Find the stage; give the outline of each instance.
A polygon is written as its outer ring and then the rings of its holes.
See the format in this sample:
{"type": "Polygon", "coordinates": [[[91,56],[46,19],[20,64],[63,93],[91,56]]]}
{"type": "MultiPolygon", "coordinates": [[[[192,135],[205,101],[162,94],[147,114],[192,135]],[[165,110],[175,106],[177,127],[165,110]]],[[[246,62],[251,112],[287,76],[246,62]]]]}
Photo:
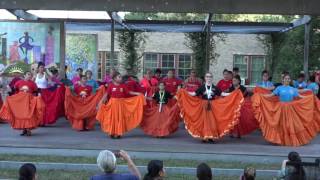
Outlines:
{"type": "Polygon", "coordinates": [[[200,154],[211,159],[215,157],[222,159],[226,158],[241,157],[243,161],[251,159],[249,157],[261,158],[260,160],[267,160],[270,158],[278,158],[278,160],[285,158],[290,151],[298,151],[304,158],[313,159],[320,156],[320,136],[318,135],[310,144],[299,147],[287,147],[271,144],[264,140],[259,130],[250,135],[243,137],[240,139],[227,136],[219,140],[214,144],[207,144],[203,143],[198,139],[191,137],[184,128],[182,122],[178,131],[169,137],[165,138],[155,138],[145,135],[142,130],[138,128],[125,135],[120,139],[110,139],[107,135],[100,131],[99,125],[97,123],[95,131],[79,132],[71,129],[69,122],[62,118],[53,126],[39,128],[33,131],[33,136],[29,137],[19,135],[20,131],[14,130],[7,124],[0,123],[0,148],[19,149],[25,148],[30,149],[62,149],[95,151],[105,149],[124,149],[128,151],[139,153],[141,155],[170,154],[171,158],[179,158],[194,159],[200,154]]]}

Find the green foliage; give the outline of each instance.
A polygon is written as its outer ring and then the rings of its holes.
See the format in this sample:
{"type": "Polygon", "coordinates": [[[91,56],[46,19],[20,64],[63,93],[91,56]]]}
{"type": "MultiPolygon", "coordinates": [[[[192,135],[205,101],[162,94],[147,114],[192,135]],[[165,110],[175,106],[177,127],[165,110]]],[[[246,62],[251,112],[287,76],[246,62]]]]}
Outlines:
{"type": "MultiPolygon", "coordinates": [[[[270,37],[264,38],[258,37],[259,40],[263,42],[266,51],[268,64],[268,68],[273,76],[274,81],[280,81],[280,75],[282,71],[288,71],[294,76],[298,76],[299,72],[303,70],[304,48],[304,26],[302,26],[287,32],[283,33],[272,34],[270,37]]],[[[310,41],[309,70],[314,70],[319,68],[320,46],[320,31],[319,33],[320,25],[320,18],[312,18],[311,23],[310,41]]]]}
{"type": "MultiPolygon", "coordinates": [[[[203,21],[207,18],[207,14],[187,13],[160,13],[162,12],[156,13],[145,13],[135,12],[133,13],[128,13],[125,15],[125,19],[132,20],[184,20],[199,21],[203,21]]],[[[288,15],[287,16],[281,15],[269,15],[249,14],[214,14],[212,18],[213,21],[230,21],[237,22],[241,21],[250,22],[290,22],[296,17],[288,15]]]]}
{"type": "MultiPolygon", "coordinates": [[[[195,69],[198,75],[203,75],[207,68],[206,65],[206,32],[202,32],[198,33],[196,32],[194,33],[185,33],[186,39],[187,39],[186,46],[193,50],[193,57],[195,61],[195,69]]],[[[213,64],[215,64],[219,55],[216,51],[216,45],[218,41],[224,41],[225,39],[225,35],[221,34],[210,33],[209,55],[210,62],[208,63],[213,64]]]]}
{"type": "Polygon", "coordinates": [[[95,35],[69,34],[66,36],[66,54],[68,55],[67,59],[75,60],[77,64],[82,64],[86,60],[90,62],[95,61],[96,47],[95,35]]]}
{"type": "Polygon", "coordinates": [[[127,69],[129,74],[132,75],[137,75],[141,69],[141,61],[142,55],[137,52],[143,52],[146,37],[144,33],[143,32],[133,31],[123,30],[118,32],[117,31],[117,35],[119,44],[121,50],[124,55],[124,60],[122,65],[127,69]]]}

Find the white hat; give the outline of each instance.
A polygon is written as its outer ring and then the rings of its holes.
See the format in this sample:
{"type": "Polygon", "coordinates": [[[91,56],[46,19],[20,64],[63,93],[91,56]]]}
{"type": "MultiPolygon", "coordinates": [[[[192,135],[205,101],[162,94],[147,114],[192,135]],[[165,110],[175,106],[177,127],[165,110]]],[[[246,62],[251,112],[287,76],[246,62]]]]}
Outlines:
{"type": "Polygon", "coordinates": [[[100,152],[97,158],[97,164],[99,168],[103,171],[107,173],[109,173],[113,172],[116,168],[116,159],[115,155],[111,151],[105,150],[100,152]]]}

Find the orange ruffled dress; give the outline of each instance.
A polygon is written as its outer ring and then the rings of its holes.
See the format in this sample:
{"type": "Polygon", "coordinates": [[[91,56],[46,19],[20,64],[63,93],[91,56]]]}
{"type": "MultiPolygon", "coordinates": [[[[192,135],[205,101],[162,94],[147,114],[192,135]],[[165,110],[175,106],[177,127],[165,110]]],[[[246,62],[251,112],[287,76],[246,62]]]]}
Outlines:
{"type": "Polygon", "coordinates": [[[177,94],[178,102],[182,116],[184,119],[186,128],[191,135],[196,138],[209,139],[219,139],[230,131],[239,122],[240,112],[241,107],[244,100],[243,96],[240,90],[236,90],[226,97],[210,101],[211,105],[211,109],[207,110],[207,101],[199,98],[190,96],[186,90],[180,89],[177,94]]]}
{"type": "Polygon", "coordinates": [[[96,121],[97,105],[103,96],[103,95],[105,91],[105,87],[104,86],[100,86],[100,87],[96,92],[96,94],[88,96],[89,97],[83,98],[82,98],[78,96],[74,96],[71,91],[69,87],[66,87],[65,98],[65,113],[66,117],[70,122],[72,126],[73,129],[80,130],[84,130],[84,128],[89,130],[94,129],[94,128],[96,121]],[[85,120],[87,121],[85,124],[85,120]]]}
{"type": "Polygon", "coordinates": [[[24,92],[18,92],[20,93],[10,96],[8,96],[5,101],[0,111],[0,118],[5,120],[10,123],[13,129],[33,129],[37,128],[42,121],[44,116],[44,111],[45,105],[41,97],[39,96],[33,96],[32,94],[24,92]]]}
{"type": "Polygon", "coordinates": [[[143,120],[140,126],[144,132],[145,134],[156,137],[164,137],[169,135],[177,131],[179,127],[180,117],[180,111],[178,105],[174,99],[168,101],[171,103],[161,105],[163,106],[161,112],[159,112],[159,107],[160,105],[154,102],[151,106],[146,106],[144,110],[143,116],[143,120]]]}
{"type": "Polygon", "coordinates": [[[107,104],[102,104],[97,114],[96,118],[101,124],[101,129],[106,133],[110,135],[122,136],[125,133],[137,127],[141,123],[143,115],[143,107],[145,104],[145,99],[143,95],[138,95],[140,96],[136,96],[128,98],[110,98],[107,104]]]}
{"type": "Polygon", "coordinates": [[[280,102],[278,98],[279,97],[265,98],[262,93],[269,92],[260,88],[257,88],[253,91],[256,92],[252,97],[252,104],[256,119],[258,120],[263,135],[266,140],[273,143],[288,146],[300,146],[308,143],[316,136],[320,129],[320,103],[318,99],[313,95],[306,95],[306,97],[302,99],[295,100],[291,102],[280,102]]]}

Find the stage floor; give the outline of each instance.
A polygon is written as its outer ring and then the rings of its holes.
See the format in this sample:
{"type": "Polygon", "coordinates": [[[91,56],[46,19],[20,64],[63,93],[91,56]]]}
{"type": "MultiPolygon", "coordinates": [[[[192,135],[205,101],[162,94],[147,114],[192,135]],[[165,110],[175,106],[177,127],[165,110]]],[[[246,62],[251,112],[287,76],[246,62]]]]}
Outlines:
{"type": "Polygon", "coordinates": [[[0,147],[23,147],[42,148],[65,149],[91,150],[114,149],[124,149],[129,151],[142,152],[184,153],[224,154],[225,155],[259,155],[263,156],[267,155],[272,156],[287,156],[288,152],[293,151],[299,152],[302,156],[313,157],[320,157],[320,134],[309,144],[301,147],[285,147],[271,144],[264,140],[259,130],[250,135],[240,138],[242,139],[232,138],[227,136],[219,140],[214,144],[204,144],[199,139],[195,139],[190,136],[181,124],[180,129],[174,134],[166,138],[154,138],[146,135],[138,128],[130,132],[120,139],[110,139],[107,135],[100,131],[100,127],[97,125],[95,131],[79,132],[71,129],[70,125],[63,117],[54,125],[49,127],[39,128],[34,131],[31,137],[20,136],[20,131],[14,130],[7,124],[0,124],[0,147]]]}

